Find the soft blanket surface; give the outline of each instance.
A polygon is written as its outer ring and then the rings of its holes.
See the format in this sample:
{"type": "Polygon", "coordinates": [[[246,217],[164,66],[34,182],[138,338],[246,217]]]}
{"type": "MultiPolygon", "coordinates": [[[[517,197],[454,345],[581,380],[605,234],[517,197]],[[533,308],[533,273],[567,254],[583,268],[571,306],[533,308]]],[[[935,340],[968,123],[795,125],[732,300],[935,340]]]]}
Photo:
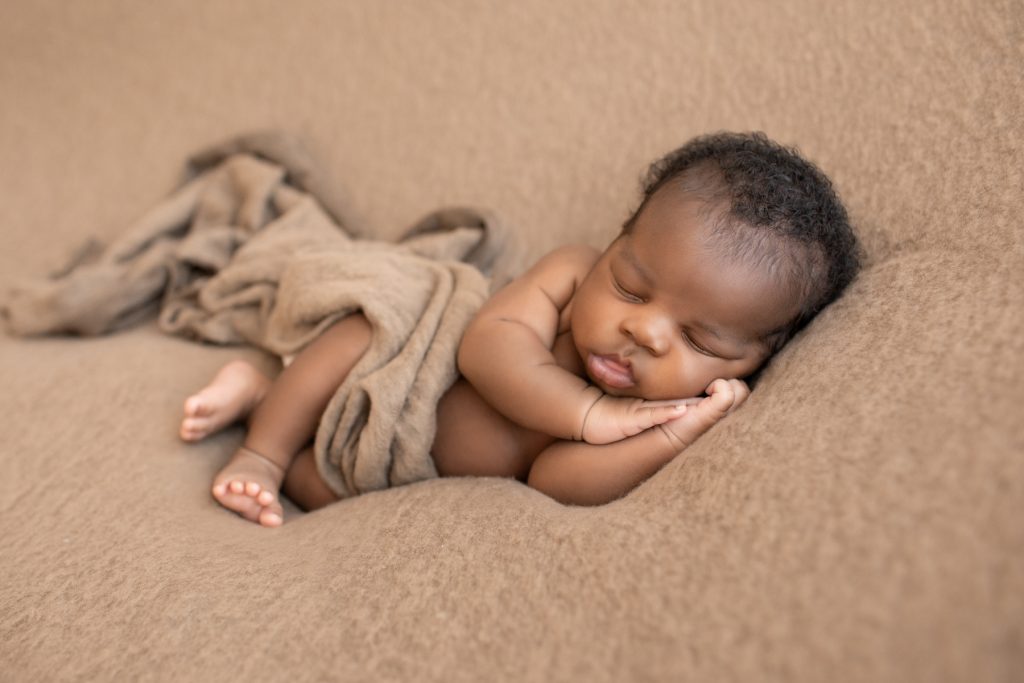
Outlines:
{"type": "Polygon", "coordinates": [[[424,218],[397,244],[351,238],[303,186],[316,178],[298,142],[284,134],[261,134],[239,137],[195,154],[189,168],[198,175],[148,212],[111,244],[48,280],[25,284],[13,291],[3,311],[15,332],[27,335],[66,332],[96,335],[125,326],[159,302],[161,330],[200,340],[228,345],[246,342],[281,357],[292,356],[339,319],[359,310],[373,326],[372,343],[331,399],[322,418],[314,446],[317,465],[326,483],[342,498],[437,476],[430,454],[436,427],[436,404],[457,377],[456,350],[465,327],[489,293],[489,281],[479,268],[489,270],[502,248],[495,221],[469,209],[443,209],[424,218]]]}
{"type": "Polygon", "coordinates": [[[198,344],[141,323],[101,337],[0,337],[0,679],[16,681],[780,681],[1005,683],[1024,679],[1024,278],[1024,13],[1018,0],[669,1],[368,2],[38,1],[0,5],[0,291],[47,271],[90,235],[110,245],[178,183],[182,160],[200,146],[246,130],[283,129],[300,132],[320,173],[290,179],[352,234],[397,243],[408,226],[437,206],[486,206],[514,227],[530,259],[569,241],[604,247],[638,201],[637,182],[648,162],[694,135],[715,130],[758,130],[799,148],[834,180],[868,249],[868,266],[850,290],[775,358],[746,404],[629,496],[593,510],[561,506],[514,480],[442,477],[354,497],[307,515],[286,508],[287,524],[270,531],[245,522],[213,501],[209,483],[243,437],[235,428],[195,445],[177,439],[182,400],[239,354],[271,373],[279,361],[251,347],[198,344]]]}

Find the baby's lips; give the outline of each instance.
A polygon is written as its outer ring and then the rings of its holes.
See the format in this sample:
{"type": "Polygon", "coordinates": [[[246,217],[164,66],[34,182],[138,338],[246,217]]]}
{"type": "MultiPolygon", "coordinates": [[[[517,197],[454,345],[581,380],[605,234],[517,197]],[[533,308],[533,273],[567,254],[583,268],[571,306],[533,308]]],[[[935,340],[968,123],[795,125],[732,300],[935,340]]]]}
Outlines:
{"type": "Polygon", "coordinates": [[[591,353],[587,359],[587,368],[591,376],[610,387],[618,389],[624,389],[634,386],[636,382],[630,365],[619,360],[614,356],[603,356],[591,353]]]}

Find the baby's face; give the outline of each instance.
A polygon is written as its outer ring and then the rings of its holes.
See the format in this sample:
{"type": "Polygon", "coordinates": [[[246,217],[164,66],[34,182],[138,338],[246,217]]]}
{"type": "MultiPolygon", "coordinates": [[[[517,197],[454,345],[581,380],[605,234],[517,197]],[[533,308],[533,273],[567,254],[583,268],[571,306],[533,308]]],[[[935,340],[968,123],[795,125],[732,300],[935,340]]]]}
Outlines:
{"type": "Polygon", "coordinates": [[[571,325],[573,339],[591,381],[607,394],[650,399],[675,399],[699,396],[716,378],[743,378],[755,370],[768,358],[768,349],[762,340],[765,334],[783,325],[796,311],[797,302],[756,268],[731,261],[704,244],[705,225],[698,213],[701,204],[672,188],[662,188],[651,198],[637,219],[632,232],[616,239],[590,271],[572,300],[571,325]]]}

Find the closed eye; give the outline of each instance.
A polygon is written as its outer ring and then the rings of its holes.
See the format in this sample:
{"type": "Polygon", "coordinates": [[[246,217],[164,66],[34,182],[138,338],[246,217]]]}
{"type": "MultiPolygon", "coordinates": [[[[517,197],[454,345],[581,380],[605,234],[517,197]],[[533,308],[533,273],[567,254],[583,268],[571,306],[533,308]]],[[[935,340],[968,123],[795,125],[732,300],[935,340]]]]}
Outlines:
{"type": "Polygon", "coordinates": [[[640,296],[624,287],[616,278],[612,277],[612,281],[615,289],[622,298],[633,303],[643,303],[644,299],[640,296]]]}
{"type": "Polygon", "coordinates": [[[690,335],[684,333],[683,336],[688,345],[700,354],[714,358],[722,358],[722,356],[694,341],[690,335]]]}

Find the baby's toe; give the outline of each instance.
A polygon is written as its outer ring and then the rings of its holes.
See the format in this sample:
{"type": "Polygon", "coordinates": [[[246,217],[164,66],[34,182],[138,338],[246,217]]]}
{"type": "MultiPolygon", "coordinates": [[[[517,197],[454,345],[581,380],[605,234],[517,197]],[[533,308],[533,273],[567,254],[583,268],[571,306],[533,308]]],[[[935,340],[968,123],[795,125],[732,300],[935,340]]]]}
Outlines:
{"type": "Polygon", "coordinates": [[[275,527],[280,526],[283,522],[283,508],[279,505],[270,505],[262,508],[258,520],[261,525],[267,527],[275,527]]]}
{"type": "Polygon", "coordinates": [[[275,502],[276,498],[272,492],[268,490],[264,489],[256,495],[256,500],[264,507],[269,505],[275,502]]]}
{"type": "Polygon", "coordinates": [[[224,507],[238,514],[249,521],[258,522],[263,509],[253,498],[243,493],[239,493],[233,492],[230,486],[213,486],[213,493],[216,500],[224,507]]]}
{"type": "Polygon", "coordinates": [[[197,394],[189,397],[184,404],[184,414],[189,417],[196,417],[204,415],[207,411],[207,407],[204,402],[201,395],[197,394]]]}
{"type": "Polygon", "coordinates": [[[185,440],[197,440],[205,434],[203,427],[205,421],[198,420],[194,418],[185,418],[182,422],[180,432],[180,436],[185,440]]]}

